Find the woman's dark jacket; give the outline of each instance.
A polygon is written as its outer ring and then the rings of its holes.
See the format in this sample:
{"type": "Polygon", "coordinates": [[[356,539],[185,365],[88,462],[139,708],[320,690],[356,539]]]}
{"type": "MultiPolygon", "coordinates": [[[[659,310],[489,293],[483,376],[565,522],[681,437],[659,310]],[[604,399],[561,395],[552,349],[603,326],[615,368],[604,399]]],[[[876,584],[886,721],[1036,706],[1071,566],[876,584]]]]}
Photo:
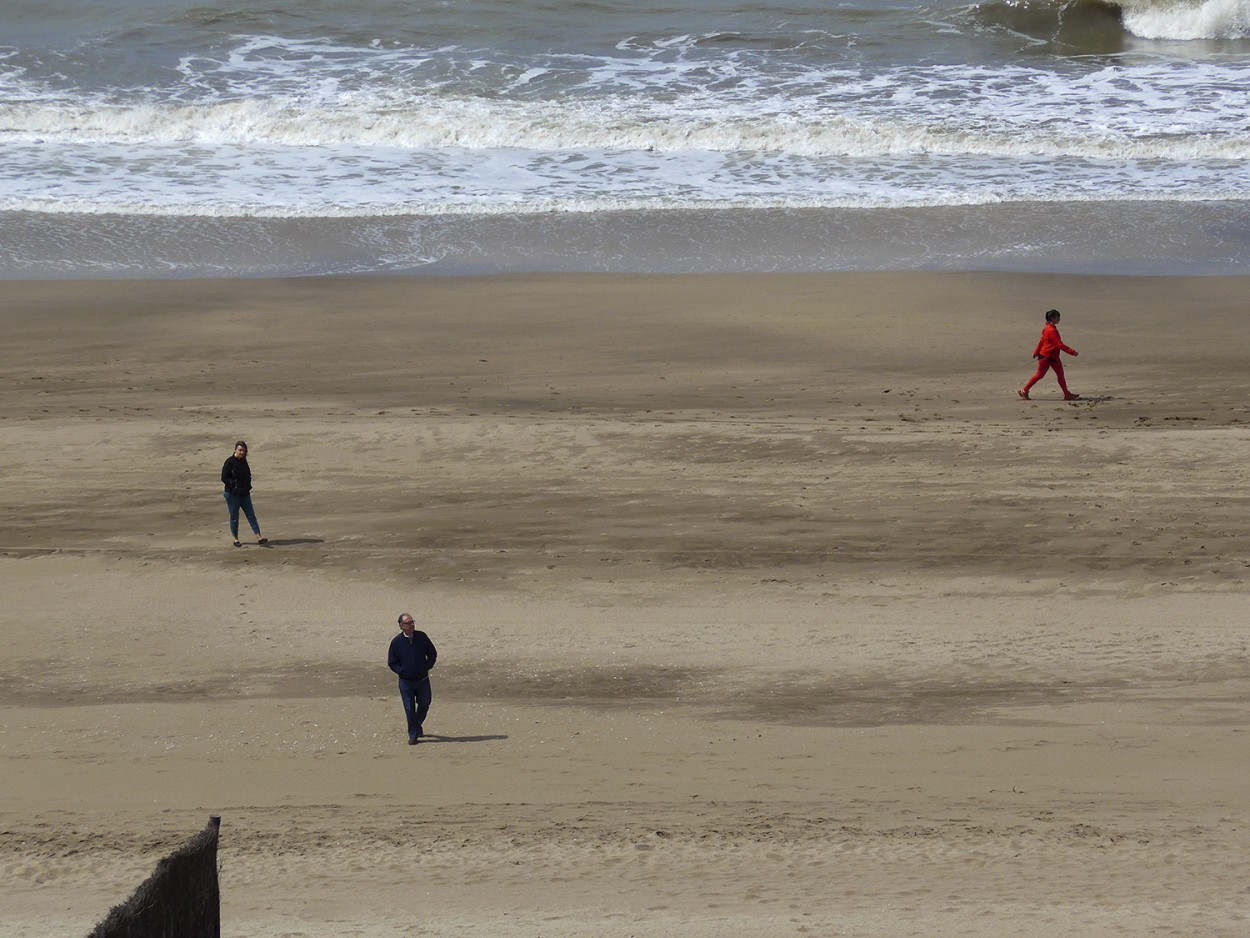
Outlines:
{"type": "Polygon", "coordinates": [[[252,486],[252,474],[246,458],[239,459],[232,455],[226,459],[222,469],[221,480],[224,486],[225,492],[241,496],[250,494],[252,486]]]}

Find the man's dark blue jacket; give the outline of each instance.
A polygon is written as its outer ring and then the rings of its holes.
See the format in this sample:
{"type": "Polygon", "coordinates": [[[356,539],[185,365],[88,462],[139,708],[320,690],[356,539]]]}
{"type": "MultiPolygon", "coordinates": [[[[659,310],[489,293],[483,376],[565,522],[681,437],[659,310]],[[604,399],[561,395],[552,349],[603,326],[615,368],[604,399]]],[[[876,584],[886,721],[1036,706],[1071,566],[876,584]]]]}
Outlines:
{"type": "Polygon", "coordinates": [[[414,630],[411,640],[401,632],[390,643],[388,655],[388,667],[402,679],[418,683],[428,677],[429,671],[434,665],[437,657],[437,650],[424,631],[414,630]]]}

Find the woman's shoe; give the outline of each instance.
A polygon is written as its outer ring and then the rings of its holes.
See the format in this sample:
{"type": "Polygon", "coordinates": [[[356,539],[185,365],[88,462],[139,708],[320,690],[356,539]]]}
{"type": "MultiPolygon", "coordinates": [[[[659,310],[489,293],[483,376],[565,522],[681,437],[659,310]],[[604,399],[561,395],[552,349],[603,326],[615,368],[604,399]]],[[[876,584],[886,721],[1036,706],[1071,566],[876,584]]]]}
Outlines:
{"type": "Polygon", "coordinates": [[[233,540],[233,546],[237,548],[241,547],[242,546],[241,541],[237,540],[233,540]]]}

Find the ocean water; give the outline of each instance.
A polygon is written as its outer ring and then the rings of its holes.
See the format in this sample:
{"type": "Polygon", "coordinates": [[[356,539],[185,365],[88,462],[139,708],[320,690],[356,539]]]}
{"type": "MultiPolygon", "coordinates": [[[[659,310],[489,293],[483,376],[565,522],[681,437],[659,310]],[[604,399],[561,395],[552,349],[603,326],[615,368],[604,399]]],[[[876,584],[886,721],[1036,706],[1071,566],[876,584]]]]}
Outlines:
{"type": "Polygon", "coordinates": [[[884,0],[655,0],[632,4],[587,0],[315,0],[279,5],[248,0],[0,0],[0,277],[131,277],[540,270],[801,270],[918,268],[1250,273],[1250,0],[891,2],[884,0]]]}

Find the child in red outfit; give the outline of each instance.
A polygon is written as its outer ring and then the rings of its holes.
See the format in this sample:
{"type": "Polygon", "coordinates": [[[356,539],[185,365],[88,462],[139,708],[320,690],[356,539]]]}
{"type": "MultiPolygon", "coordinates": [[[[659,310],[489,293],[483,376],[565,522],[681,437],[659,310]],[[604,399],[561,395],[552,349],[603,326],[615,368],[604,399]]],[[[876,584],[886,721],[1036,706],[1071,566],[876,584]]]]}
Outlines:
{"type": "Polygon", "coordinates": [[[1061,318],[1059,311],[1052,309],[1045,313],[1046,324],[1033,356],[1039,363],[1037,371],[1024,387],[1017,392],[1022,399],[1029,400],[1029,390],[1052,368],[1064,396],[1064,400],[1077,400],[1080,395],[1069,392],[1060,358],[1061,351],[1073,356],[1078,356],[1077,351],[1069,347],[1062,342],[1057,326],[1061,318]]]}

